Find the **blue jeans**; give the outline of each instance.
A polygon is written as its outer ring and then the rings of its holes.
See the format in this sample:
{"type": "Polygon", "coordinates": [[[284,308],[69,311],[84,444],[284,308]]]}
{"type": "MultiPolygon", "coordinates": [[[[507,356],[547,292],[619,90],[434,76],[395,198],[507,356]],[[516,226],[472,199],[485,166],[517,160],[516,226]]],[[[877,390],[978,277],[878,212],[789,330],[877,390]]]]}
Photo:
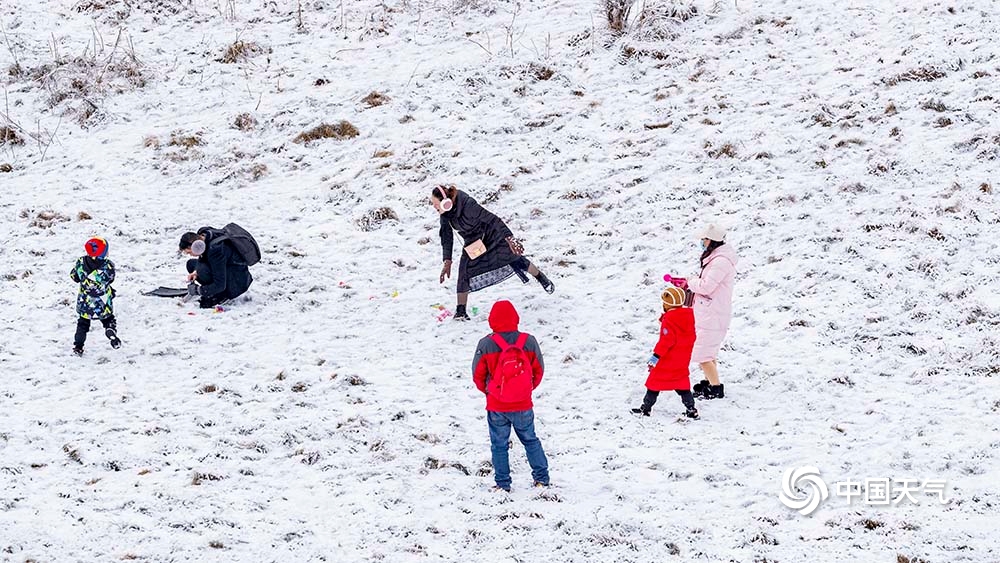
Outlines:
{"type": "Polygon", "coordinates": [[[524,446],[529,464],[532,469],[532,476],[535,482],[549,485],[549,477],[547,460],[540,441],[535,434],[533,409],[519,412],[498,412],[488,411],[487,419],[490,435],[493,469],[497,486],[509,490],[511,483],[508,449],[508,443],[512,426],[518,438],[524,446]]]}

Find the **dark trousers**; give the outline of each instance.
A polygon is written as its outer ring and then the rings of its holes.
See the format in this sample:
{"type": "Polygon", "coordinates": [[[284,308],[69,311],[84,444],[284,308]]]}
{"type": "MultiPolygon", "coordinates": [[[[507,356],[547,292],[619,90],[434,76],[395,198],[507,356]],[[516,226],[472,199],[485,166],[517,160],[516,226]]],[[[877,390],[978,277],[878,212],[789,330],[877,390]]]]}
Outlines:
{"type": "Polygon", "coordinates": [[[197,282],[201,285],[209,285],[213,282],[212,270],[207,264],[196,259],[189,259],[186,263],[186,268],[189,273],[197,272],[197,282]]]}
{"type": "MultiPolygon", "coordinates": [[[[650,411],[652,407],[656,402],[660,392],[647,389],[643,402],[642,408],[647,411],[650,411]]],[[[694,409],[695,405],[694,396],[690,390],[675,390],[676,394],[680,396],[685,407],[689,409],[694,409]]]]}
{"type": "MultiPolygon", "coordinates": [[[[75,346],[82,347],[86,341],[87,335],[91,327],[91,319],[81,317],[78,319],[74,342],[75,346]]],[[[116,318],[112,315],[100,320],[105,330],[116,330],[116,318]]]]}
{"type": "MultiPolygon", "coordinates": [[[[204,286],[210,285],[213,281],[212,270],[207,264],[196,259],[189,259],[186,264],[186,268],[189,273],[197,272],[197,281],[199,285],[204,286]]],[[[211,308],[231,298],[230,297],[228,290],[221,293],[210,296],[202,296],[199,302],[201,308],[211,308]]]]}

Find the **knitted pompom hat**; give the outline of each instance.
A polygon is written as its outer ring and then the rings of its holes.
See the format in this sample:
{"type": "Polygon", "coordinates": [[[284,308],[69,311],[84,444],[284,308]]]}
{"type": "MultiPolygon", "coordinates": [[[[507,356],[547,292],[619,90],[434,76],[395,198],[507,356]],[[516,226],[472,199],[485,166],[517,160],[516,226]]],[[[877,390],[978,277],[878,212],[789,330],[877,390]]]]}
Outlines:
{"type": "Polygon", "coordinates": [[[669,307],[679,307],[683,306],[686,296],[685,291],[678,287],[669,287],[664,290],[661,296],[664,306],[669,307]]]}
{"type": "Polygon", "coordinates": [[[95,237],[88,240],[85,244],[85,251],[89,257],[97,259],[105,259],[108,253],[108,242],[104,239],[99,237],[95,237]]]}

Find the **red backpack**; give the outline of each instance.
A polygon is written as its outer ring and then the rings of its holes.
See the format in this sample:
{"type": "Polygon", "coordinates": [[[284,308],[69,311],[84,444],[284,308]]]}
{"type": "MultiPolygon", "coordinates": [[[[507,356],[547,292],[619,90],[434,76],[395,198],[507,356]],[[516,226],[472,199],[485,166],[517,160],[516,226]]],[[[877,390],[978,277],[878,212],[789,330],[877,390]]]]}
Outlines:
{"type": "Polygon", "coordinates": [[[524,349],[529,334],[522,333],[513,345],[509,344],[498,334],[493,334],[492,338],[501,350],[495,372],[487,384],[487,392],[506,404],[530,400],[533,387],[533,374],[530,360],[524,349]]]}

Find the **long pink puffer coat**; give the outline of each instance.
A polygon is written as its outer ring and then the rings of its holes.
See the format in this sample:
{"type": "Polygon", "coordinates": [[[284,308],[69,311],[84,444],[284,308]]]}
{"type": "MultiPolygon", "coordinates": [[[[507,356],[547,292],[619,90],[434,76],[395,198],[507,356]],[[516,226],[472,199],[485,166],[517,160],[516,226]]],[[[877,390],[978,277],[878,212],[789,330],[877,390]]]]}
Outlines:
{"type": "Polygon", "coordinates": [[[697,336],[692,355],[692,361],[699,363],[715,360],[727,333],[732,317],[732,299],[736,270],[738,259],[734,249],[727,243],[714,250],[707,259],[700,277],[688,280],[688,287],[695,294],[693,304],[697,336]]]}

